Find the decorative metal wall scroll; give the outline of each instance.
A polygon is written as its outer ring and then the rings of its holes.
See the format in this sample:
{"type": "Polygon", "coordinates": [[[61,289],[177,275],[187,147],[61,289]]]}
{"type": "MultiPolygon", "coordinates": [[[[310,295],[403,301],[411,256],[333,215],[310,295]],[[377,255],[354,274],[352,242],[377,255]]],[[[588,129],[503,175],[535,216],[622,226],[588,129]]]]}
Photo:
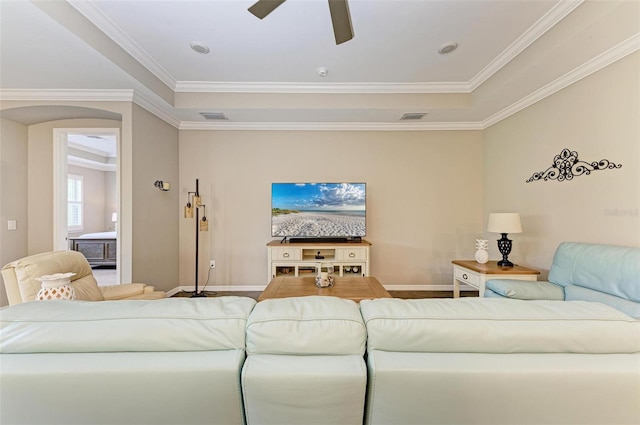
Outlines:
{"type": "Polygon", "coordinates": [[[559,154],[554,157],[552,166],[544,171],[536,172],[526,181],[527,183],[540,180],[556,180],[560,182],[566,180],[572,180],[574,176],[579,176],[583,174],[588,175],[593,171],[611,169],[621,168],[622,165],[613,163],[605,159],[589,163],[578,159],[578,152],[565,148],[559,154]]]}

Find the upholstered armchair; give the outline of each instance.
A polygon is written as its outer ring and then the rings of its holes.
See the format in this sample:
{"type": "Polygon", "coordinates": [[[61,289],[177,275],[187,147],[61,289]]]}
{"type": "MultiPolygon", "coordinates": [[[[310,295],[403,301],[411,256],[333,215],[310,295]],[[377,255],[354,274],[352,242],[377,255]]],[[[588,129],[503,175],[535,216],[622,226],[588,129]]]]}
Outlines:
{"type": "Polygon", "coordinates": [[[13,305],[35,300],[37,294],[41,287],[41,282],[36,279],[44,275],[72,272],[76,274],[71,277],[71,284],[75,291],[77,300],[90,301],[100,301],[130,299],[155,299],[166,298],[166,293],[159,291],[155,291],[154,287],[141,283],[104,286],[98,286],[97,282],[93,275],[91,267],[83,254],[76,251],[57,251],[32,255],[12,262],[4,266],[1,271],[4,282],[9,304],[13,305]]]}

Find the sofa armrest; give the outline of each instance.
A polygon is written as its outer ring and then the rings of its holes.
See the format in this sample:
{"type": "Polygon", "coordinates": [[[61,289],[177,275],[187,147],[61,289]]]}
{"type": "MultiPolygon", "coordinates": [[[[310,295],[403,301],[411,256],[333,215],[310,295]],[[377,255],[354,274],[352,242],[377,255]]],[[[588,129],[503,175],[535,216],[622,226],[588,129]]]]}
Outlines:
{"type": "Polygon", "coordinates": [[[562,287],[546,281],[535,281],[537,282],[509,279],[493,279],[486,282],[486,288],[503,297],[524,300],[565,300],[564,291],[562,287]]]}
{"type": "MultiPolygon", "coordinates": [[[[113,285],[103,286],[99,287],[102,293],[105,300],[114,300],[125,299],[133,296],[140,295],[146,292],[146,285],[142,283],[132,283],[130,284],[113,285]]],[[[153,293],[153,287],[152,290],[153,293]]]]}
{"type": "Polygon", "coordinates": [[[155,290],[154,286],[149,285],[145,285],[143,289],[143,294],[149,294],[155,292],[155,290]]]}

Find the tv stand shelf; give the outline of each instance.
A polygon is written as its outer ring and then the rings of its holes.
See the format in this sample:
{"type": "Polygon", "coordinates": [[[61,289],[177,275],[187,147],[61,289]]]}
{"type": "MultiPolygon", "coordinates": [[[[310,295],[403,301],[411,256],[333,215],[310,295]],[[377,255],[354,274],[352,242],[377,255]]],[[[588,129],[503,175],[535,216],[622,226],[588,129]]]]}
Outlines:
{"type": "Polygon", "coordinates": [[[273,241],[267,244],[268,250],[268,282],[279,276],[306,276],[316,274],[316,263],[333,263],[335,276],[369,276],[369,255],[371,243],[364,240],[359,241],[337,242],[319,242],[315,241],[290,243],[278,241],[273,241]]]}

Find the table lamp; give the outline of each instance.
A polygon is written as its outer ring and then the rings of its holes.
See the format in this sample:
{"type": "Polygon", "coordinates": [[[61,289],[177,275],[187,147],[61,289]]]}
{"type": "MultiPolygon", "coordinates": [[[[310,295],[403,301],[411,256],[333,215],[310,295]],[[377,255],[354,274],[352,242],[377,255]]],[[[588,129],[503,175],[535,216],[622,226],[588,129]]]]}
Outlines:
{"type": "Polygon", "coordinates": [[[507,238],[507,233],[522,233],[522,228],[519,213],[490,213],[488,220],[487,231],[494,233],[501,233],[501,239],[497,240],[498,248],[503,257],[502,261],[497,261],[497,265],[503,267],[512,267],[515,265],[508,260],[508,255],[511,251],[512,247],[512,240],[507,238]]]}

